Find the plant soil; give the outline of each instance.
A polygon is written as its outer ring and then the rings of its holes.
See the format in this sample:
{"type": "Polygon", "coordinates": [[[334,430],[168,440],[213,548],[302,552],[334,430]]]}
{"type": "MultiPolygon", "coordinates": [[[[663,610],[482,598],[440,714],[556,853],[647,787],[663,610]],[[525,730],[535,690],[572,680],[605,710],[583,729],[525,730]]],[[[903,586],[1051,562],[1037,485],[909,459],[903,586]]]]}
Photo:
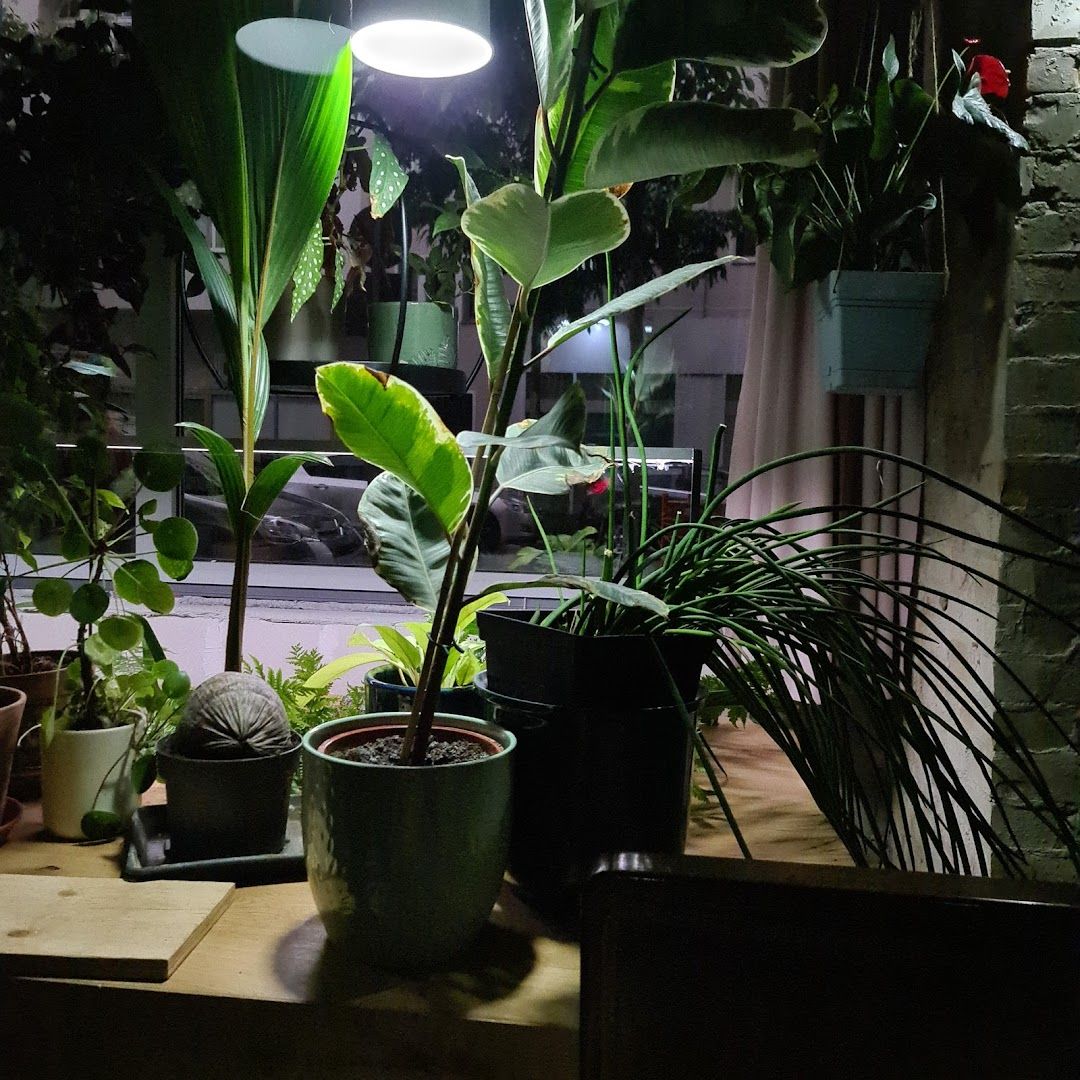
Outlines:
{"type": "MultiPolygon", "coordinates": [[[[429,744],[427,754],[422,765],[460,764],[488,757],[488,752],[483,745],[473,740],[453,737],[445,738],[436,733],[429,744]]],[[[389,735],[340,751],[330,751],[330,755],[344,760],[368,764],[389,765],[400,764],[399,758],[403,741],[403,735],[389,735]]]]}
{"type": "Polygon", "coordinates": [[[0,677],[51,672],[56,670],[57,664],[55,658],[45,655],[33,655],[30,672],[23,672],[18,664],[9,659],[0,660],[0,677]]]}

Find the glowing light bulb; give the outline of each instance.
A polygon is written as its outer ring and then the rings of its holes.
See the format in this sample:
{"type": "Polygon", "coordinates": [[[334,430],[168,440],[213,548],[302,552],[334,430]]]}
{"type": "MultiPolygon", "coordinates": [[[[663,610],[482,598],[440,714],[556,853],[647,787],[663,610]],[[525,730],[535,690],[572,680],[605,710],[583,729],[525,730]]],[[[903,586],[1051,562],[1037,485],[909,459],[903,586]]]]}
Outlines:
{"type": "Polygon", "coordinates": [[[374,23],[359,30],[352,36],[351,45],[355,57],[366,65],[391,74],[420,78],[441,78],[462,75],[479,69],[489,62],[493,54],[492,46],[482,35],[457,24],[426,19],[393,19],[374,23]]]}

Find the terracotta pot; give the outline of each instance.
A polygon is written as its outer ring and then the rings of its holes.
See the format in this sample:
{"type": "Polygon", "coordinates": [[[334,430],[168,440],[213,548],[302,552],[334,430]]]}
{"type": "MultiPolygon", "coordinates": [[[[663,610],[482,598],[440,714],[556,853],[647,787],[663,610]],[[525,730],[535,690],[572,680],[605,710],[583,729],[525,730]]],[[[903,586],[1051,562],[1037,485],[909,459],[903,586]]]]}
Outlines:
{"type": "Polygon", "coordinates": [[[82,817],[92,809],[116,813],[126,824],[137,802],[130,775],[135,725],[126,726],[87,731],[71,730],[58,732],[42,750],[42,805],[45,828],[62,839],[83,839],[82,817]]]}
{"type": "Polygon", "coordinates": [[[65,674],[74,663],[70,652],[58,650],[33,651],[34,660],[45,658],[53,662],[50,670],[35,670],[28,674],[7,674],[0,668],[0,687],[11,687],[22,691],[26,696],[26,706],[23,713],[18,742],[11,771],[10,794],[21,801],[35,801],[41,797],[41,754],[38,728],[44,711],[55,704],[58,713],[62,711],[70,696],[70,685],[65,674]],[[69,663],[59,666],[65,657],[69,657],[69,663]]]}
{"type": "Polygon", "coordinates": [[[7,794],[12,762],[20,729],[20,723],[26,703],[26,696],[22,691],[6,687],[0,687],[0,809],[3,808],[7,794]]]}

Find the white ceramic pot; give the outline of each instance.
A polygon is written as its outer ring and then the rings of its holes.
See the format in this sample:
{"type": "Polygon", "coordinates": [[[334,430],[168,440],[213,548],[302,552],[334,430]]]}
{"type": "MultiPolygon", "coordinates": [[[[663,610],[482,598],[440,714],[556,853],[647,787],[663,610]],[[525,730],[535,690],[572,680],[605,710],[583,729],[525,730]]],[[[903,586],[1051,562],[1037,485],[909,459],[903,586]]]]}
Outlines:
{"type": "Polygon", "coordinates": [[[58,732],[42,750],[42,807],[45,827],[54,835],[66,839],[83,839],[81,824],[83,816],[92,809],[114,812],[126,822],[136,807],[136,798],[130,778],[135,725],[85,731],[71,730],[58,732]]]}

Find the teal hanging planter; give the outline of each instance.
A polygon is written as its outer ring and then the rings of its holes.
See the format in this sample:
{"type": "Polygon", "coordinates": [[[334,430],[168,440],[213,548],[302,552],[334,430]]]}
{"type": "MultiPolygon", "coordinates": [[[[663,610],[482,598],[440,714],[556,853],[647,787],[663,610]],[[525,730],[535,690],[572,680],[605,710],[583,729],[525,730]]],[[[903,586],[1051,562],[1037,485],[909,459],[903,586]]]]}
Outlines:
{"type": "Polygon", "coordinates": [[[845,271],[833,273],[814,287],[818,356],[825,390],[838,393],[865,394],[898,394],[920,388],[934,317],[943,293],[944,275],[935,273],[845,271]]]}
{"type": "Polygon", "coordinates": [[[435,738],[446,732],[484,745],[488,755],[474,761],[418,767],[359,763],[332,755],[332,750],[344,750],[403,730],[408,714],[386,713],[328,722],[309,731],[303,739],[303,832],[308,878],[329,939],[368,964],[397,971],[428,971],[452,959],[469,945],[487,921],[500,888],[509,853],[512,733],[469,717],[436,714],[435,738]]]}
{"type": "MultiPolygon", "coordinates": [[[[400,360],[401,364],[449,368],[458,367],[456,312],[450,306],[434,302],[408,302],[400,360]]],[[[399,302],[378,302],[370,306],[368,342],[369,362],[387,364],[392,361],[399,314],[399,302]]]]}

